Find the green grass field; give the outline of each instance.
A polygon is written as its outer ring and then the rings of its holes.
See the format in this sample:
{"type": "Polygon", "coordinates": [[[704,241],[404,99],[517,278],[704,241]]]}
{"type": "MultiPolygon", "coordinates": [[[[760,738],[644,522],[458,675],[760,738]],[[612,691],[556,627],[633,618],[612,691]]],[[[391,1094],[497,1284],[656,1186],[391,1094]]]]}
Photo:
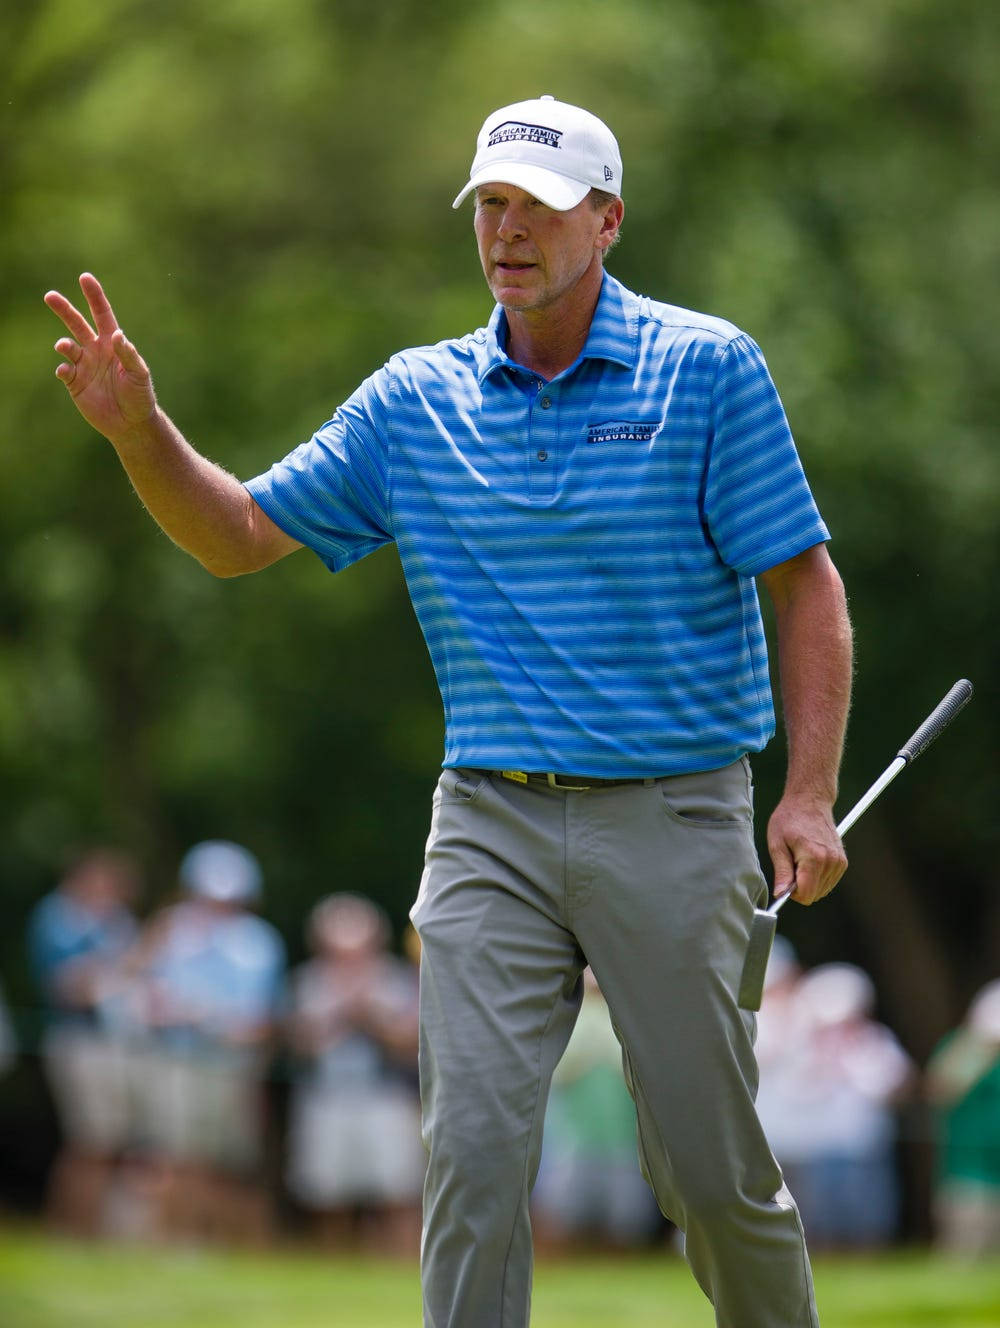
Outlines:
{"type": "MultiPolygon", "coordinates": [[[[291,1252],[254,1254],[198,1250],[139,1249],[58,1241],[34,1231],[0,1230],[0,1323],[6,1328],[418,1328],[421,1320],[416,1265],[291,1252]]],[[[907,1253],[873,1258],[816,1260],[817,1291],[824,1328],[996,1328],[1000,1323],[1000,1261],[960,1267],[929,1256],[907,1253]]],[[[712,1328],[714,1316],[683,1263],[674,1256],[540,1262],[536,1274],[532,1328],[712,1328]]]]}

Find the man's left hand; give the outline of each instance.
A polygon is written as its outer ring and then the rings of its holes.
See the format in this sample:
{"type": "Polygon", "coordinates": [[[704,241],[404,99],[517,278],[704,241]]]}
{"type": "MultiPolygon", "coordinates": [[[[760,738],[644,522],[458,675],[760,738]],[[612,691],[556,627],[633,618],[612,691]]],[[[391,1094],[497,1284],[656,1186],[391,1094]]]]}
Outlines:
{"type": "Polygon", "coordinates": [[[774,869],[774,893],[776,897],[792,891],[797,902],[806,905],[813,904],[833,890],[847,868],[847,859],[829,807],[786,795],[777,806],[769,821],[767,836],[768,846],[774,869]]]}

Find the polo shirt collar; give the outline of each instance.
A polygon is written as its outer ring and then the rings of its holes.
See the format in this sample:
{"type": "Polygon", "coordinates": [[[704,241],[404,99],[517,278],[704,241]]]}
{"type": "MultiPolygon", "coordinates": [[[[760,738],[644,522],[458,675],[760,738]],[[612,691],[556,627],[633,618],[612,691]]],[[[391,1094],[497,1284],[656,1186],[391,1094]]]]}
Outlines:
{"type": "MultiPolygon", "coordinates": [[[[638,350],[638,298],[606,271],[603,278],[601,291],[584,348],[577,363],[587,359],[603,359],[627,368],[635,367],[638,350]]],[[[480,384],[497,369],[513,366],[513,362],[504,351],[508,332],[506,315],[501,305],[496,305],[486,328],[483,359],[478,375],[480,384]]]]}

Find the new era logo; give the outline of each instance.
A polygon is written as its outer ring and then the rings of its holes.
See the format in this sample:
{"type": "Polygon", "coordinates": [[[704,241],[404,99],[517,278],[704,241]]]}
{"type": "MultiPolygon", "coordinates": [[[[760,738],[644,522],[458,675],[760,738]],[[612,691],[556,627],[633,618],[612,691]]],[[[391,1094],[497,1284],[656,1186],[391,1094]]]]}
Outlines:
{"type": "Polygon", "coordinates": [[[604,177],[606,182],[610,182],[613,178],[613,173],[611,168],[606,165],[604,167],[604,177]]]}

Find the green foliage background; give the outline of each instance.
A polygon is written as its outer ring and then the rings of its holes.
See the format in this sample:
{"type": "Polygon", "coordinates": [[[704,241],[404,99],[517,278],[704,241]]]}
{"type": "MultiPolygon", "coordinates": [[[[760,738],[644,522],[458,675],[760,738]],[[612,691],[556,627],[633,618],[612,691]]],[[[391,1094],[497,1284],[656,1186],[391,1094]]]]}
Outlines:
{"type": "MultiPolygon", "coordinates": [[[[1000,9],[971,0],[827,0],[554,0],[547,5],[337,1],[37,0],[0,9],[0,260],[2,264],[0,590],[0,876],[7,906],[0,972],[14,998],[29,999],[21,942],[23,919],[73,844],[109,839],[135,848],[149,872],[148,907],[169,891],[179,852],[203,835],[241,838],[261,855],[268,877],[267,909],[297,953],[308,904],[330,888],[362,889],[384,902],[400,928],[415,890],[441,739],[439,700],[394,556],[386,550],[334,580],[309,553],[243,582],[216,582],[172,547],[141,511],[108,447],[81,423],[52,375],[57,324],[40,300],[51,285],[72,293],[80,270],[99,274],[126,329],[153,366],[162,403],[197,446],[241,476],[254,475],[313,431],[392,350],[468,331],[490,314],[465,212],[451,212],[482,118],[498,104],[544,92],[586,104],[613,125],[625,153],[626,228],[611,270],[645,294],[730,317],[760,341],[782,393],[849,588],[859,644],[856,705],[842,785],[846,809],[959,675],[977,683],[977,698],[953,729],[851,834],[852,870],[833,899],[782,920],[807,960],[854,958],[876,974],[888,1019],[920,1055],[961,1012],[973,989],[1000,970],[996,751],[1000,212],[1000,9]]],[[[756,766],[762,811],[776,798],[783,768],[780,737],[756,766]]]]}

